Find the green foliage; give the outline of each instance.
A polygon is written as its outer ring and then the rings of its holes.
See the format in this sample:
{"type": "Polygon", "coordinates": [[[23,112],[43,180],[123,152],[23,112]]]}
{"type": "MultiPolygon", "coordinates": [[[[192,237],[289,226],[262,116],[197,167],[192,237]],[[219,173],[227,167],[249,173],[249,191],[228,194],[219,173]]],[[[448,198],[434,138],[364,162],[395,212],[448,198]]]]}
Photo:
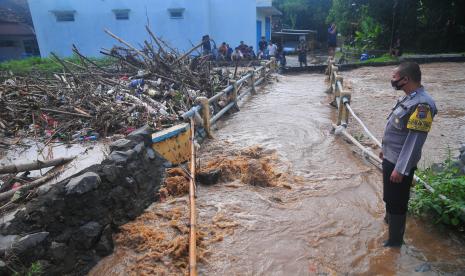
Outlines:
{"type": "Polygon", "coordinates": [[[403,49],[411,49],[415,52],[462,52],[465,48],[465,0],[438,1],[434,0],[332,0],[332,5],[326,19],[326,23],[335,22],[340,33],[351,41],[356,38],[357,42],[366,41],[370,43],[363,43],[362,47],[368,48],[389,49],[391,45],[397,38],[401,38],[401,45],[403,49]]]}
{"type": "Polygon", "coordinates": [[[327,36],[325,36],[327,27],[325,21],[331,6],[331,1],[327,0],[273,0],[273,5],[283,12],[282,23],[287,27],[298,29],[309,29],[318,31],[322,35],[318,36],[320,40],[325,41],[327,36]]]}
{"type": "Polygon", "coordinates": [[[355,4],[353,6],[353,2],[348,0],[333,0],[331,9],[329,11],[328,15],[326,19],[326,23],[330,24],[332,23],[336,23],[339,32],[347,36],[351,34],[354,27],[357,23],[359,15],[359,11],[355,4]]]}
{"type": "MultiPolygon", "coordinates": [[[[18,60],[14,60],[0,63],[0,71],[11,71],[12,73],[21,75],[28,74],[32,72],[39,72],[49,74],[63,71],[62,65],[52,58],[31,57],[26,59],[18,60]]],[[[100,66],[108,66],[114,63],[114,60],[110,58],[92,58],[91,60],[100,66]]],[[[74,57],[66,58],[63,60],[79,65],[83,65],[80,59],[74,56],[74,57]]],[[[71,68],[73,68],[73,65],[67,64],[71,68]]]]}
{"type": "Polygon", "coordinates": [[[436,223],[442,223],[456,227],[463,227],[465,218],[462,211],[465,206],[465,176],[459,174],[459,168],[453,164],[454,162],[450,157],[443,163],[444,169],[437,173],[431,169],[427,169],[419,172],[419,176],[432,186],[435,191],[434,194],[430,192],[419,183],[414,187],[415,195],[410,202],[410,212],[418,216],[424,216],[432,214],[436,223]],[[446,201],[440,198],[441,193],[450,200],[446,201]]]}
{"type": "Polygon", "coordinates": [[[378,39],[382,32],[382,28],[380,24],[374,19],[368,15],[368,6],[363,6],[361,14],[361,19],[359,25],[359,29],[355,33],[355,42],[357,47],[363,50],[376,48],[377,46],[378,39]]]}
{"type": "Polygon", "coordinates": [[[297,25],[297,20],[299,15],[307,12],[308,6],[305,0],[287,0],[285,1],[275,1],[276,5],[283,11],[286,16],[286,21],[290,24],[291,28],[295,29],[297,25]]]}
{"type": "Polygon", "coordinates": [[[40,262],[35,262],[31,264],[31,265],[28,269],[23,272],[14,272],[13,275],[16,276],[38,276],[43,275],[43,268],[40,262]]]}

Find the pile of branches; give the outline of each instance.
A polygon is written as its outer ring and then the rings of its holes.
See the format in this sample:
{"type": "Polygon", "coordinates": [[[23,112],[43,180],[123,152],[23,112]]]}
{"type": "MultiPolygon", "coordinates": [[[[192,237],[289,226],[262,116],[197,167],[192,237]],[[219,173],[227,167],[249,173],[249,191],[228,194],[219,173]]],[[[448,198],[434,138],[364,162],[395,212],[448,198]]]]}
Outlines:
{"type": "Polygon", "coordinates": [[[104,49],[100,52],[114,61],[110,66],[101,67],[94,60],[84,56],[73,44],[73,53],[80,59],[79,63],[63,59],[52,53],[51,56],[62,65],[63,72],[51,75],[39,73],[23,76],[3,73],[0,84],[0,137],[31,137],[51,139],[60,138],[67,141],[95,139],[99,136],[106,136],[114,134],[126,134],[143,125],[148,124],[158,129],[166,128],[178,122],[181,114],[189,110],[198,96],[210,97],[227,86],[232,75],[228,70],[213,70],[208,56],[192,56],[201,46],[201,44],[182,54],[154,35],[147,26],[150,41],[144,41],[143,46],[137,48],[107,30],[105,32],[119,42],[121,46],[115,46],[111,49],[104,49]]]}

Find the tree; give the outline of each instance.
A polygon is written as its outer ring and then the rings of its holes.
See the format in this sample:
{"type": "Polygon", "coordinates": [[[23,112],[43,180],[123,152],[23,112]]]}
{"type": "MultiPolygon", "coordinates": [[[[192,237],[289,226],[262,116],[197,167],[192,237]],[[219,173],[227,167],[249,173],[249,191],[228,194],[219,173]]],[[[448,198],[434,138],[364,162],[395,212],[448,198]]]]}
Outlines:
{"type": "Polygon", "coordinates": [[[328,14],[328,12],[331,6],[331,1],[327,0],[274,0],[273,3],[277,8],[283,12],[282,22],[292,28],[297,29],[305,29],[316,30],[320,34],[324,34],[324,36],[319,36],[320,40],[326,40],[326,31],[325,20],[328,14]]]}
{"type": "Polygon", "coordinates": [[[295,29],[297,25],[297,21],[299,14],[306,13],[308,9],[307,1],[305,0],[282,0],[280,1],[275,1],[275,4],[284,12],[286,21],[289,23],[292,29],[295,29]]]}

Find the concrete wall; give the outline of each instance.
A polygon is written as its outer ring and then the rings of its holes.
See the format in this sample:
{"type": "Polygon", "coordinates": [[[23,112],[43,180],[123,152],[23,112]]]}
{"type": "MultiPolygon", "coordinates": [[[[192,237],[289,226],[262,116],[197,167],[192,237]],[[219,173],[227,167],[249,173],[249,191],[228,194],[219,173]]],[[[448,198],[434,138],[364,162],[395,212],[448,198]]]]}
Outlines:
{"type": "Polygon", "coordinates": [[[190,49],[192,44],[198,43],[203,35],[208,34],[218,43],[227,41],[234,45],[241,40],[254,45],[256,29],[256,2],[248,0],[222,1],[218,0],[119,0],[103,0],[99,1],[91,0],[28,0],[42,56],[48,56],[51,51],[63,56],[68,56],[72,54],[71,49],[73,42],[85,54],[91,56],[99,56],[99,52],[102,47],[110,48],[117,42],[102,31],[106,28],[135,46],[149,38],[144,27],[147,23],[147,16],[154,34],[162,37],[174,47],[183,50],[190,49]],[[75,22],[57,22],[52,10],[75,10],[75,22]],[[112,9],[130,9],[129,20],[116,20],[112,9]],[[171,8],[185,8],[184,17],[180,19],[172,19],[167,9],[171,8]]]}

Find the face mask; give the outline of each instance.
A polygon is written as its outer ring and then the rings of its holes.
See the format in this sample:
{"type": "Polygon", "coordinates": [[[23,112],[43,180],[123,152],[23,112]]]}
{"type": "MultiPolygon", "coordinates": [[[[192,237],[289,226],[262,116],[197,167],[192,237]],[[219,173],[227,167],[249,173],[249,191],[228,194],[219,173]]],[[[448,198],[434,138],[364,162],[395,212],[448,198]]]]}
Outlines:
{"type": "Polygon", "coordinates": [[[391,80],[391,83],[392,87],[396,89],[396,90],[400,90],[407,84],[399,85],[399,83],[406,77],[403,77],[395,81],[391,80]]]}

